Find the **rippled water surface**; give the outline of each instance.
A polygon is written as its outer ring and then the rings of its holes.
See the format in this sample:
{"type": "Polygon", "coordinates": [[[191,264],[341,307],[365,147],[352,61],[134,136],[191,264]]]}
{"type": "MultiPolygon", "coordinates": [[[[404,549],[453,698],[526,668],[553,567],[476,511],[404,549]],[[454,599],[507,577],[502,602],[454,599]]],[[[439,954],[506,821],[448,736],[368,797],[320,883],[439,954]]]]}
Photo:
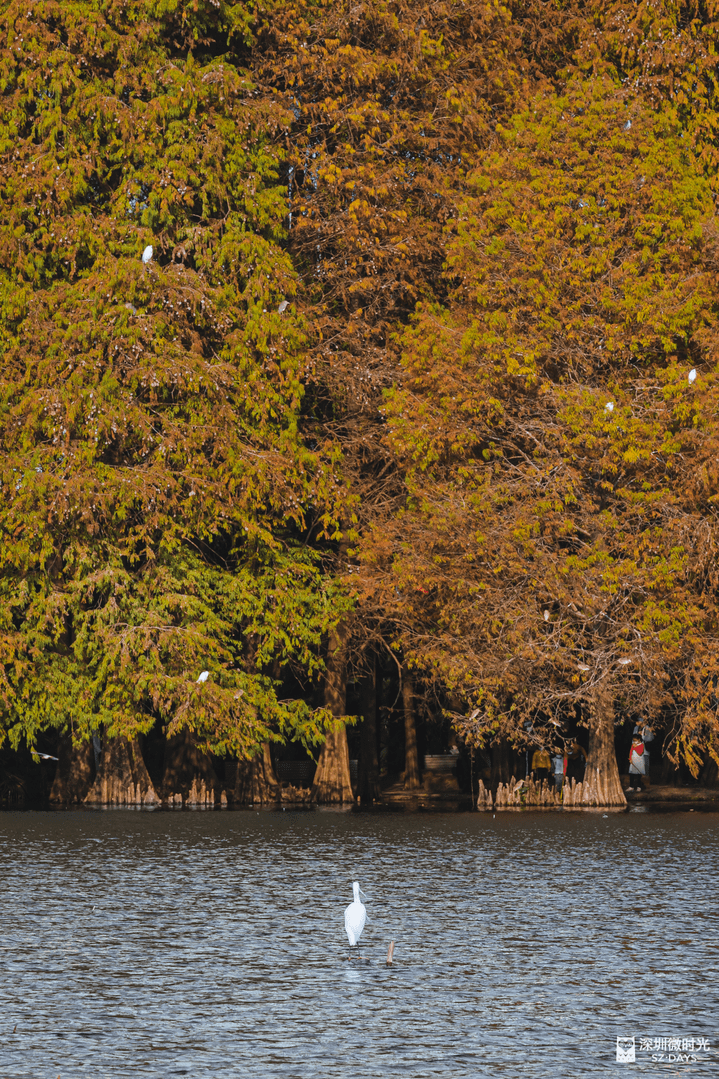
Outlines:
{"type": "Polygon", "coordinates": [[[427,815],[320,812],[117,812],[0,813],[0,1076],[5,1079],[46,1079],[211,1076],[371,1079],[382,1077],[574,1077],[626,1074],[719,1076],[719,1015],[717,914],[718,816],[698,813],[427,815]],[[711,1046],[695,1063],[651,1063],[651,1052],[638,1053],[635,1066],[616,1064],[616,1036],[640,1037],[705,1037],[711,1046]],[[342,916],[355,878],[371,898],[362,944],[369,964],[348,963],[342,916]],[[395,965],[385,967],[389,940],[396,939],[395,965]]]}

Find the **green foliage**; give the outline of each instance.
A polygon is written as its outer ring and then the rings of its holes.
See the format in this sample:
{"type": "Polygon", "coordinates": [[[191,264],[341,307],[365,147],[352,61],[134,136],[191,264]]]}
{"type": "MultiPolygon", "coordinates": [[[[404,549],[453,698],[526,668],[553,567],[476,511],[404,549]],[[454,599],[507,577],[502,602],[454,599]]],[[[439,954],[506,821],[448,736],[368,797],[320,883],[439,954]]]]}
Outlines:
{"type": "Polygon", "coordinates": [[[715,0],[640,0],[631,6],[616,0],[595,0],[587,5],[577,5],[573,13],[577,32],[575,61],[586,73],[607,70],[631,90],[632,95],[658,110],[670,107],[697,151],[700,164],[709,181],[715,186],[719,146],[717,139],[719,132],[718,89],[716,55],[719,38],[719,6],[715,0]]]}
{"type": "Polygon", "coordinates": [[[51,2],[3,5],[0,60],[3,221],[0,225],[0,338],[4,360],[0,386],[0,436],[2,440],[2,713],[14,744],[48,724],[70,724],[79,738],[99,724],[127,734],[147,728],[155,719],[192,726],[209,746],[245,753],[272,730],[316,739],[323,719],[301,703],[279,701],[275,674],[292,662],[315,673],[321,636],[341,613],[343,604],[302,545],[307,513],[330,522],[334,497],[331,457],[306,448],[298,433],[307,338],[302,317],[293,304],[280,316],[278,302],[294,297],[297,277],[283,246],[282,140],[293,117],[249,80],[237,52],[250,41],[247,8],[222,3],[51,2]],[[214,671],[211,683],[194,686],[204,668],[214,671]],[[155,249],[149,264],[139,258],[147,243],[155,249]]]}

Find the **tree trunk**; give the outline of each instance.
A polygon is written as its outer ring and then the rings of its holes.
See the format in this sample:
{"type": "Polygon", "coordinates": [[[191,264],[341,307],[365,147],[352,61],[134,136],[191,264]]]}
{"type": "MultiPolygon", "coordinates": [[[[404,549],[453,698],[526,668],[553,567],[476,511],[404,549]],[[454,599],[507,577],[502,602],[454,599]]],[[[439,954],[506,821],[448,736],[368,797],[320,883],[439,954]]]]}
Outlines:
{"type": "Polygon", "coordinates": [[[699,776],[699,782],[702,787],[713,788],[719,786],[719,769],[716,762],[710,756],[704,764],[699,776]]]}
{"type": "Polygon", "coordinates": [[[229,791],[231,801],[238,804],[258,804],[277,803],[281,801],[281,789],[276,777],[272,762],[269,743],[264,743],[261,752],[251,759],[238,761],[234,788],[229,791]]]}
{"type": "Polygon", "coordinates": [[[491,788],[496,792],[500,783],[505,784],[509,783],[514,770],[513,763],[513,754],[508,740],[503,738],[493,744],[491,748],[491,788]]]}
{"type": "Polygon", "coordinates": [[[184,729],[166,740],[162,792],[163,800],[171,804],[212,805],[221,798],[221,787],[210,757],[199,750],[192,740],[190,730],[184,729]]]}
{"type": "MultiPolygon", "coordinates": [[[[335,804],[352,803],[354,799],[351,783],[348,745],[345,724],[338,722],[334,730],[328,733],[320,755],[312,789],[312,799],[322,804],[335,804]]],[[[346,633],[340,628],[331,634],[329,644],[326,668],[324,695],[325,705],[338,720],[346,714],[346,662],[345,649],[346,633]]]]}
{"type": "Polygon", "coordinates": [[[589,733],[589,749],[583,781],[581,785],[581,801],[577,800],[574,804],[605,807],[610,806],[626,806],[627,802],[620,782],[614,742],[614,703],[610,686],[604,683],[596,687],[592,710],[592,721],[589,733]]]}
{"type": "Polygon", "coordinates": [[[680,774],[678,766],[667,756],[663,757],[662,764],[661,779],[663,784],[676,785],[680,785],[680,774]]]}
{"type": "Polygon", "coordinates": [[[95,774],[95,762],[92,741],[87,741],[76,747],[73,743],[71,734],[68,732],[61,740],[58,752],[59,759],[49,797],[51,803],[69,804],[80,803],[85,799],[92,785],[95,774]]]}
{"type": "Polygon", "coordinates": [[[414,688],[408,668],[405,664],[402,669],[402,690],[404,717],[405,747],[405,790],[418,790],[421,786],[421,781],[417,743],[416,722],[414,702],[414,688]]]}
{"type": "Polygon", "coordinates": [[[374,654],[370,658],[370,670],[363,681],[362,689],[363,721],[361,731],[360,788],[361,801],[363,805],[371,805],[380,795],[379,778],[379,765],[377,745],[378,711],[377,678],[377,660],[374,654]]]}
{"type": "Polygon", "coordinates": [[[155,804],[159,802],[145,765],[138,739],[130,740],[124,737],[109,738],[104,736],[99,767],[95,781],[84,801],[89,804],[128,805],[155,804]]]}
{"type": "Polygon", "coordinates": [[[312,789],[312,799],[322,804],[337,804],[352,803],[354,799],[351,784],[348,745],[345,725],[340,723],[337,727],[328,733],[320,755],[312,789]]]}

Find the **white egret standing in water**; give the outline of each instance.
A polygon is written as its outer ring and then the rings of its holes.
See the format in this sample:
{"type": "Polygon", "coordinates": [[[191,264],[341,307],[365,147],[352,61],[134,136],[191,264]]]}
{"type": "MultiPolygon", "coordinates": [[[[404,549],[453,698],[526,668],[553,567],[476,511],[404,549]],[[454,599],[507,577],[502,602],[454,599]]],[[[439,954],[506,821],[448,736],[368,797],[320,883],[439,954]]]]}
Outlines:
{"type": "Polygon", "coordinates": [[[367,898],[361,890],[359,884],[356,880],[353,884],[353,902],[345,909],[345,926],[350,946],[358,948],[357,956],[361,958],[359,951],[359,940],[366,921],[366,909],[361,900],[367,898]]]}

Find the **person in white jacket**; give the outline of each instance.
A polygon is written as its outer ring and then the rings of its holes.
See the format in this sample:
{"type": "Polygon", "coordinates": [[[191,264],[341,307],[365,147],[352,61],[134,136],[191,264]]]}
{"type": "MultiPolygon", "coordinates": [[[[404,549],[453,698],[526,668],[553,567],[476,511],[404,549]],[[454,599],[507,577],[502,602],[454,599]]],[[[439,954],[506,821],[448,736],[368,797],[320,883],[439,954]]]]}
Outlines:
{"type": "Polygon", "coordinates": [[[640,790],[642,786],[642,781],[641,777],[645,776],[646,772],[645,745],[640,735],[636,734],[633,737],[629,755],[629,759],[630,791],[635,789],[640,790]]]}
{"type": "Polygon", "coordinates": [[[649,745],[654,739],[654,734],[652,730],[641,717],[639,721],[634,727],[633,735],[641,740],[644,746],[644,751],[642,755],[644,768],[643,774],[645,778],[642,782],[642,786],[646,787],[650,785],[650,754],[649,745]]]}

